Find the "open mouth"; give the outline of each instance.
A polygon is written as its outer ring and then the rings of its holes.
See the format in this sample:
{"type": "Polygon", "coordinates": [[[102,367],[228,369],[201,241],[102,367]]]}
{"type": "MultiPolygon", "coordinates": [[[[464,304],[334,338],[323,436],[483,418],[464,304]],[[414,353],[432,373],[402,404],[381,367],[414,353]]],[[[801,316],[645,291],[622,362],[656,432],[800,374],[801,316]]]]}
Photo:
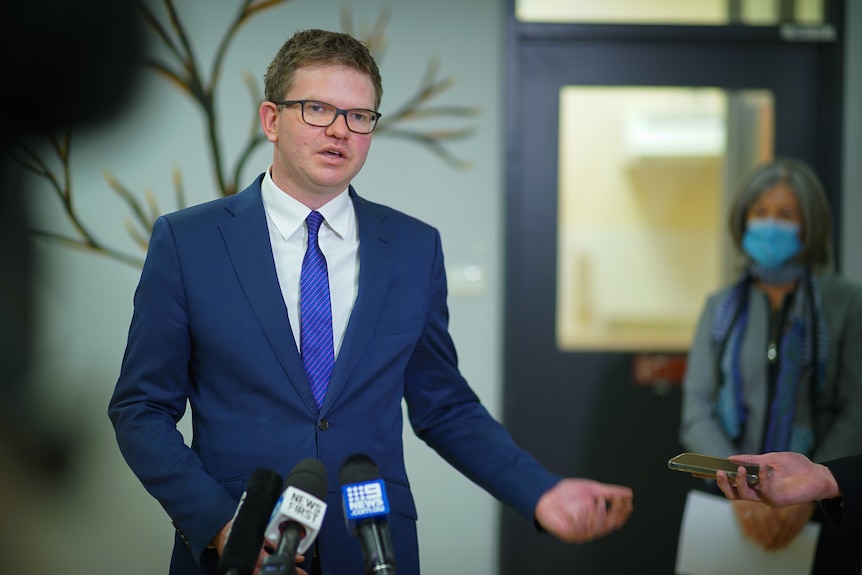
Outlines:
{"type": "Polygon", "coordinates": [[[344,154],[341,152],[335,149],[327,149],[322,152],[322,154],[329,157],[338,158],[343,158],[344,154]]]}

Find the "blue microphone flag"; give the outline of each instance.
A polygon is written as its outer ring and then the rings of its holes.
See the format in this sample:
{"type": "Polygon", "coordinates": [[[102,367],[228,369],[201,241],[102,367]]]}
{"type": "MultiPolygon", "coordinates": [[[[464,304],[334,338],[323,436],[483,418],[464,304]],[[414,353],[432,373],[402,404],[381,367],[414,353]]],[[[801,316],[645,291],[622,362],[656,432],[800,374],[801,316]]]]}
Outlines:
{"type": "Polygon", "coordinates": [[[342,485],[342,496],[346,521],[354,521],[371,517],[389,514],[390,510],[386,493],[385,484],[381,478],[364,482],[342,485]]]}

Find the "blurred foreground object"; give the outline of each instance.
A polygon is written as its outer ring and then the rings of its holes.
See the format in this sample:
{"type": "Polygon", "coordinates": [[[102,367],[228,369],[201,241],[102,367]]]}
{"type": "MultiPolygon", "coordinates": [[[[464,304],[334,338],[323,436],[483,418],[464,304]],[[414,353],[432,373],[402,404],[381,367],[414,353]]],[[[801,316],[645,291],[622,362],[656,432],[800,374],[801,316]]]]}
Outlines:
{"type": "Polygon", "coordinates": [[[28,230],[27,191],[22,188],[23,175],[10,160],[10,149],[19,142],[33,135],[58,132],[109,121],[121,111],[131,98],[144,47],[143,24],[136,3],[96,0],[71,3],[55,0],[46,0],[41,2],[15,2],[5,7],[4,16],[0,21],[0,44],[7,72],[0,108],[3,118],[3,135],[0,141],[0,199],[4,208],[0,213],[0,336],[0,455],[3,459],[2,466],[23,466],[34,473],[34,478],[56,480],[69,467],[72,438],[66,430],[54,425],[38,404],[29,375],[30,354],[34,336],[33,321],[32,280],[35,262],[28,230]]]}

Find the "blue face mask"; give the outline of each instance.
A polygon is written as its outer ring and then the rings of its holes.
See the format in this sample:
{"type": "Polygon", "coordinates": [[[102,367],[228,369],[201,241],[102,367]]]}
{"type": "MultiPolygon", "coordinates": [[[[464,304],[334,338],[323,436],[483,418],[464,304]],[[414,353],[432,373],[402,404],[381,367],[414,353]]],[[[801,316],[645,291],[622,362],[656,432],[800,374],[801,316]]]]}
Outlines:
{"type": "Polygon", "coordinates": [[[753,219],[749,221],[742,242],[742,248],[756,263],[766,268],[774,268],[783,264],[798,254],[801,248],[801,243],[799,239],[800,226],[796,223],[768,218],[763,219],[753,219]]]}

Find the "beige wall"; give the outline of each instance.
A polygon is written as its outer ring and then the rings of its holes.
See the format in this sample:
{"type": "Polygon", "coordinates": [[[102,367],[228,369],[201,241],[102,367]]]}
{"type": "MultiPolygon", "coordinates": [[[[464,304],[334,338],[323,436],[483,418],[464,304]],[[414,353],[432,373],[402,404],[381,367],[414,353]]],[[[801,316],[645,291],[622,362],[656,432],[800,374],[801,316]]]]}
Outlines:
{"type": "MultiPolygon", "coordinates": [[[[381,112],[391,115],[415,94],[433,58],[439,63],[438,80],[451,76],[453,85],[428,103],[432,106],[470,106],[480,110],[475,117],[411,123],[404,128],[475,129],[472,135],[447,145],[449,152],[470,164],[470,169],[456,170],[424,146],[377,134],[366,167],[354,183],[361,195],[408,212],[441,229],[448,268],[479,271],[485,279],[477,284],[464,277],[450,297],[452,335],[459,346],[462,370],[492,412],[498,412],[500,389],[500,278],[502,205],[500,108],[502,3],[492,0],[387,1],[383,0],[290,0],[245,22],[227,50],[217,93],[218,133],[227,167],[234,166],[256,116],[257,102],[244,83],[248,77],[260,94],[263,71],[281,44],[298,29],[313,27],[341,29],[343,9],[349,6],[356,29],[367,33],[383,10],[389,10],[385,52],[380,60],[385,89],[381,112]]],[[[40,334],[33,374],[54,423],[76,434],[76,466],[69,477],[46,493],[37,484],[27,485],[25,471],[11,483],[19,487],[13,501],[4,506],[4,521],[17,529],[1,542],[14,552],[3,557],[19,564],[2,572],[31,574],[121,572],[127,575],[166,574],[174,533],[168,517],[130,472],[118,451],[106,412],[122,357],[139,269],[104,257],[40,242],[40,271],[37,286],[40,334]]],[[[117,122],[73,135],[70,159],[76,209],[96,237],[117,249],[143,255],[123,227],[129,208],[106,182],[106,170],[143,202],[148,194],[159,212],[176,209],[175,176],[180,175],[189,204],[217,197],[202,110],[172,84],[148,70],[142,74],[136,97],[117,122]]],[[[418,506],[423,571],[430,574],[456,570],[477,575],[496,574],[496,501],[446,464],[407,429],[406,460],[418,506]]],[[[208,76],[219,41],[241,3],[237,1],[184,0],[175,4],[203,73],[208,76]]],[[[33,181],[33,214],[40,225],[66,233],[73,232],[49,186],[33,181]]],[[[259,148],[239,178],[241,187],[247,185],[271,161],[271,149],[259,148]]],[[[187,417],[179,427],[188,436],[191,428],[187,417]]],[[[164,59],[168,52],[154,44],[153,52],[164,59]]],[[[150,4],[161,14],[163,2],[154,0],[150,4]]]]}

